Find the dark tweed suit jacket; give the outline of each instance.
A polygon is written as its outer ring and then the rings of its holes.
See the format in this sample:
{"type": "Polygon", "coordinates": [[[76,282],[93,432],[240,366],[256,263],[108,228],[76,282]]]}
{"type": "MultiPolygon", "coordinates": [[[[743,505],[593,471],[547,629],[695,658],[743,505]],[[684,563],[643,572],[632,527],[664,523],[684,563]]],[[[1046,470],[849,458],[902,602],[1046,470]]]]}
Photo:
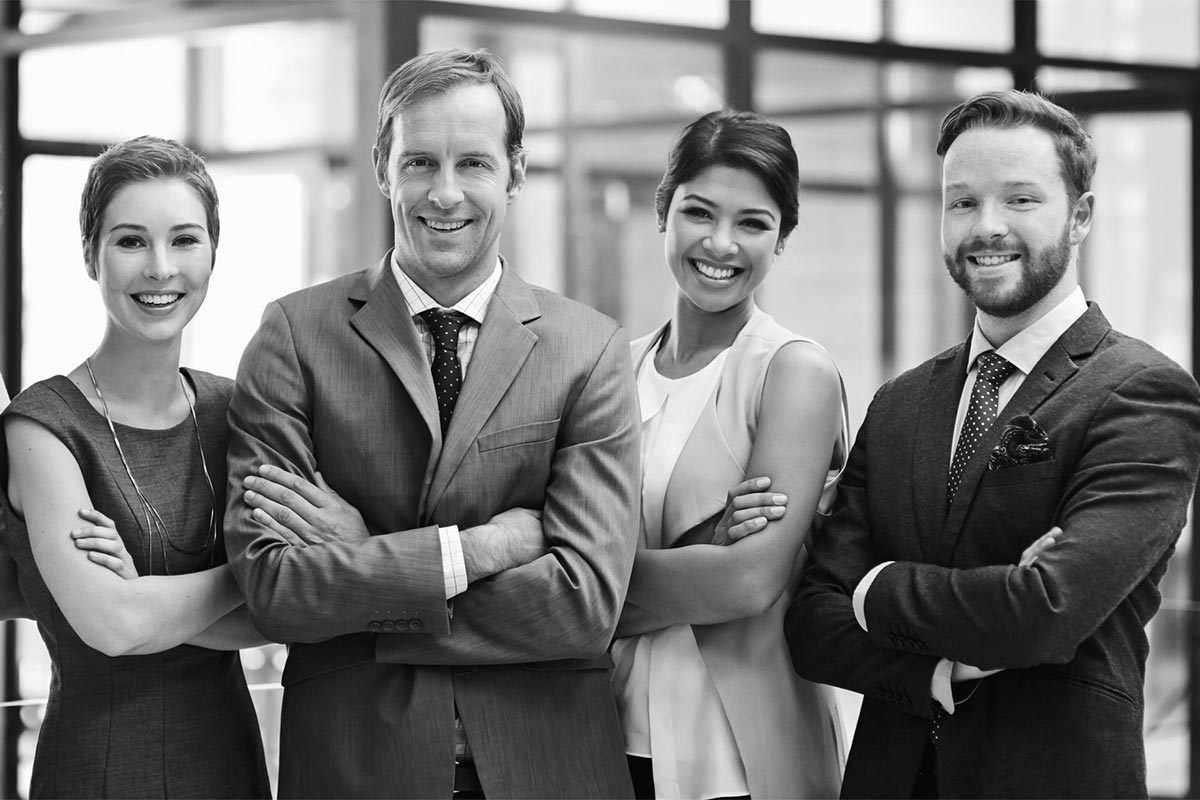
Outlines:
{"type": "Polygon", "coordinates": [[[910,793],[930,725],[932,672],[940,657],[1002,672],[978,682],[973,695],[940,723],[939,784],[941,797],[1144,797],[1143,686],[1148,645],[1144,627],[1161,605],[1158,585],[1185,520],[1200,466],[1200,392],[1191,375],[1141,341],[1117,333],[1094,304],[1049,350],[1004,409],[968,464],[954,503],[948,507],[946,486],[953,426],[965,374],[968,344],[958,345],[880,388],[872,403],[843,477],[834,516],[815,537],[811,562],[785,624],[795,667],[805,678],[840,685],[866,695],[845,774],[843,797],[905,797],[910,793]],[[1052,460],[988,470],[989,457],[1007,420],[1029,413],[1049,435],[1052,460]],[[866,597],[867,634],[854,620],[850,597],[863,574],[886,559],[899,562],[882,570],[866,597]],[[1065,532],[1032,568],[1017,568],[1022,550],[1055,524],[1065,532]]]}
{"type": "Polygon", "coordinates": [[[225,534],[231,562],[255,621],[266,636],[291,644],[285,672],[279,791],[283,797],[450,797],[454,774],[454,718],[462,717],[487,797],[611,797],[631,794],[606,652],[627,587],[639,527],[640,427],[627,339],[615,324],[595,311],[524,283],[506,267],[483,323],[450,427],[443,442],[428,362],[386,257],[373,268],[294,294],[269,305],[240,366],[230,410],[230,492],[225,534]],[[360,510],[373,535],[365,542],[296,547],[250,520],[240,489],[241,478],[265,461],[311,478],[317,469],[339,494],[360,510]],[[511,507],[540,508],[550,554],[472,585],[447,608],[437,525],[473,526],[511,507]]]}

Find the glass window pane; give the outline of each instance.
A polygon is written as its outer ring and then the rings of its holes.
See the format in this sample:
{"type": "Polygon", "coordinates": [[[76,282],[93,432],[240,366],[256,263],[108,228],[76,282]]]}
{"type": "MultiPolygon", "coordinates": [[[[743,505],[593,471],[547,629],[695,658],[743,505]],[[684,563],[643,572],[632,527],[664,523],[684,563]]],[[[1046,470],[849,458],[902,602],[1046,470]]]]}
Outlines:
{"type": "Polygon", "coordinates": [[[522,96],[528,129],[557,125],[565,115],[564,72],[565,68],[564,37],[555,31],[539,28],[495,24],[478,20],[440,17],[426,17],[421,21],[420,38],[422,51],[455,48],[473,49],[485,47],[500,57],[509,76],[522,96]]]}
{"type": "Polygon", "coordinates": [[[1039,69],[1037,77],[1038,87],[1041,91],[1052,95],[1056,93],[1116,90],[1129,90],[1138,88],[1139,83],[1133,75],[1121,72],[1047,67],[1039,69]]]}
{"type": "Polygon", "coordinates": [[[915,0],[892,0],[892,37],[895,41],[911,45],[997,51],[1010,50],[1013,44],[1012,0],[915,0]]]}
{"type": "Polygon", "coordinates": [[[78,201],[91,159],[32,156],[25,160],[22,235],[23,260],[22,373],[23,387],[56,374],[64,374],[82,362],[101,340],[105,322],[105,315],[96,283],[87,277],[80,242],[78,222],[78,201]]]}
{"type": "Polygon", "coordinates": [[[788,241],[784,253],[775,263],[757,298],[763,308],[790,330],[817,340],[830,351],[844,377],[850,402],[851,431],[857,431],[870,400],[881,381],[879,358],[879,325],[878,258],[879,246],[877,201],[872,197],[801,191],[800,222],[788,241]]]}
{"type": "Polygon", "coordinates": [[[339,145],[353,143],[357,119],[355,83],[355,37],[353,27],[345,22],[316,21],[275,23],[240,27],[221,32],[203,56],[215,62],[220,82],[215,97],[220,108],[199,115],[203,146],[235,151],[319,145],[339,145]]]}
{"type": "Polygon", "coordinates": [[[568,0],[442,0],[442,2],[467,3],[474,5],[501,7],[519,8],[543,11],[556,11],[563,10],[566,6],[568,0]]]}
{"type": "Polygon", "coordinates": [[[1038,0],[1039,49],[1047,55],[1080,57],[1125,62],[1142,61],[1195,65],[1200,59],[1200,5],[1192,0],[1112,0],[1105,2],[1090,0],[1038,0]]]}
{"type": "Polygon", "coordinates": [[[651,21],[716,28],[724,27],[728,20],[728,0],[689,0],[685,2],[647,2],[643,0],[574,0],[573,8],[580,13],[597,16],[643,21],[651,21]]]}
{"type": "Polygon", "coordinates": [[[877,136],[875,114],[858,114],[826,115],[796,118],[779,118],[775,121],[787,128],[798,155],[802,190],[804,186],[814,183],[828,182],[872,185],[877,181],[879,173],[876,142],[877,136]]]}
{"type": "Polygon", "coordinates": [[[882,17],[881,0],[840,0],[834,3],[823,0],[753,0],[751,8],[752,24],[755,29],[768,34],[785,34],[859,41],[876,41],[882,36],[882,17]]]}
{"type": "Polygon", "coordinates": [[[566,278],[563,266],[565,249],[563,217],[564,197],[562,181],[558,174],[529,174],[517,200],[509,208],[501,245],[501,251],[517,273],[526,281],[560,293],[564,292],[566,278]]]}
{"type": "Polygon", "coordinates": [[[19,125],[26,138],[100,142],[119,141],[147,133],[177,139],[184,138],[186,115],[186,50],[182,39],[155,38],[31,50],[21,57],[19,125]]]}
{"type": "Polygon", "coordinates": [[[764,113],[782,112],[819,106],[851,106],[876,105],[880,94],[879,79],[879,61],[776,50],[767,50],[758,55],[755,68],[756,82],[754,96],[756,108],[764,113]]]}

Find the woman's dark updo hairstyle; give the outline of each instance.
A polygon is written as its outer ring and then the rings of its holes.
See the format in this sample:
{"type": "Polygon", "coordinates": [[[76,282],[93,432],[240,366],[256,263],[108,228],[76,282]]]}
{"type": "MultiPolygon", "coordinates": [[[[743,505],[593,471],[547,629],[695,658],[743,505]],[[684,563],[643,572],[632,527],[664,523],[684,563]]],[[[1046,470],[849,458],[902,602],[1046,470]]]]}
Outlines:
{"type": "Polygon", "coordinates": [[[708,113],[686,126],[676,138],[670,151],[664,176],[656,191],[655,206],[660,230],[665,229],[666,216],[676,188],[712,166],[725,166],[750,172],[762,182],[781,211],[780,242],[789,235],[798,222],[799,173],[797,156],[788,133],[784,128],[756,113],[743,111],[721,110],[708,113]]]}

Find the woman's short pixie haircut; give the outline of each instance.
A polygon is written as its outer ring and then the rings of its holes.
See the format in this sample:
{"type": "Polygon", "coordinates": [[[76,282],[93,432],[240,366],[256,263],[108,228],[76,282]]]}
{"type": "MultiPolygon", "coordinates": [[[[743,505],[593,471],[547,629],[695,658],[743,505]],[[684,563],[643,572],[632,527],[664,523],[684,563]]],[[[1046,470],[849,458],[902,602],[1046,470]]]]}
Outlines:
{"type": "Polygon", "coordinates": [[[1072,203],[1090,190],[1097,163],[1097,155],[1091,138],[1075,115],[1040,95],[1018,90],[985,92],[964,102],[949,112],[943,120],[936,150],[937,155],[944,157],[952,144],[963,133],[971,129],[992,128],[1009,129],[1030,126],[1044,131],[1052,137],[1060,162],[1069,199],[1072,203]]]}
{"type": "Polygon", "coordinates": [[[378,162],[385,163],[389,160],[394,118],[399,114],[416,103],[430,96],[443,93],[464,84],[476,83],[495,86],[505,112],[506,134],[505,146],[510,165],[510,180],[515,177],[517,160],[523,152],[523,136],[525,121],[522,100],[495,55],[481,48],[472,52],[455,49],[428,52],[410,59],[391,73],[381,90],[378,106],[377,134],[375,145],[378,162]]]}
{"type": "Polygon", "coordinates": [[[177,141],[150,136],[142,136],[111,146],[92,162],[85,183],[80,203],[79,220],[82,244],[88,275],[95,279],[100,230],[106,210],[118,191],[130,184],[160,179],[178,179],[193,187],[204,207],[214,263],[219,234],[218,198],[216,188],[200,156],[177,141]]]}
{"type": "Polygon", "coordinates": [[[665,173],[656,191],[655,205],[659,227],[664,228],[670,203],[678,186],[691,180],[711,166],[725,166],[750,172],[762,182],[781,211],[779,240],[788,236],[798,223],[799,172],[797,156],[788,133],[784,128],[753,112],[722,110],[708,113],[686,126],[677,136],[671,148],[665,173]]]}

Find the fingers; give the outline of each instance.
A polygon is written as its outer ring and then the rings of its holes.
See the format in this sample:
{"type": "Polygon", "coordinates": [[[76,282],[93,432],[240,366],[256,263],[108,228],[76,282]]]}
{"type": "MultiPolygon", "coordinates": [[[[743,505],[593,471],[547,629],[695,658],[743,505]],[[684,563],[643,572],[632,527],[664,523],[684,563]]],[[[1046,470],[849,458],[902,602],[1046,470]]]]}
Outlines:
{"type": "Polygon", "coordinates": [[[756,533],[764,529],[768,520],[762,516],[755,517],[731,526],[726,532],[724,539],[729,542],[737,541],[753,533],[756,533]]]}
{"type": "Polygon", "coordinates": [[[252,518],[254,521],[267,527],[293,545],[298,546],[304,546],[306,543],[303,539],[290,529],[281,524],[262,508],[254,508],[251,513],[252,518]]]}
{"type": "Polygon", "coordinates": [[[99,526],[112,529],[115,533],[116,524],[112,520],[100,512],[93,509],[79,509],[78,516],[87,521],[99,526]]]}
{"type": "Polygon", "coordinates": [[[81,539],[94,538],[100,538],[117,542],[122,542],[119,534],[115,527],[111,525],[97,525],[84,525],[72,530],[69,535],[72,539],[77,541],[81,539]]]}
{"type": "Polygon", "coordinates": [[[111,555],[120,558],[125,551],[124,543],[119,539],[114,540],[110,538],[93,536],[85,536],[77,537],[73,535],[74,543],[77,549],[111,555]]]}
{"type": "Polygon", "coordinates": [[[302,515],[307,507],[321,508],[329,501],[329,494],[318,486],[301,477],[269,465],[263,465],[259,467],[257,475],[247,476],[244,483],[247,487],[268,495],[274,500],[290,507],[302,515]]]}
{"type": "Polygon", "coordinates": [[[770,478],[763,476],[745,480],[732,488],[729,492],[727,502],[732,503],[737,497],[754,492],[758,492],[768,488],[771,482],[770,478]]]}
{"type": "Polygon", "coordinates": [[[1018,564],[1021,567],[1025,567],[1032,566],[1041,554],[1056,543],[1058,536],[1062,534],[1062,529],[1056,526],[1040,537],[1027,548],[1023,552],[1018,564]]]}
{"type": "Polygon", "coordinates": [[[743,509],[733,512],[729,517],[730,525],[735,526],[760,517],[765,521],[780,519],[784,516],[786,509],[784,505],[772,505],[743,509]]]}
{"type": "MultiPolygon", "coordinates": [[[[268,526],[277,533],[285,532],[291,536],[303,539],[305,532],[312,528],[303,517],[287,505],[277,502],[267,495],[248,490],[244,494],[244,501],[252,508],[252,515],[255,520],[268,526]]],[[[304,502],[292,493],[288,499],[293,502],[304,502]]]]}
{"type": "Polygon", "coordinates": [[[125,568],[125,564],[121,559],[108,554],[96,551],[91,551],[87,553],[88,559],[94,563],[109,569],[118,575],[122,577],[125,568]]]}

